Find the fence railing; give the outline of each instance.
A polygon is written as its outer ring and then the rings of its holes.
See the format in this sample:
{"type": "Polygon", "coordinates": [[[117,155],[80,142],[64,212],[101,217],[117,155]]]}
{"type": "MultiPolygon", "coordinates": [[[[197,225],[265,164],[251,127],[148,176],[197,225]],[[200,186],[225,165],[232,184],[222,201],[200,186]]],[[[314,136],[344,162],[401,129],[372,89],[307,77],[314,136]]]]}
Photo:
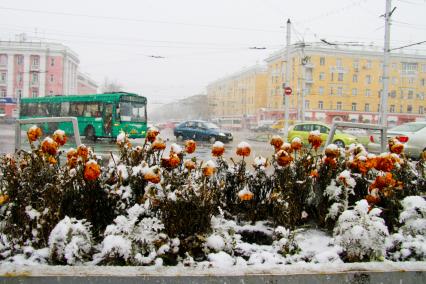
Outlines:
{"type": "Polygon", "coordinates": [[[70,122],[73,124],[73,128],[75,141],[78,147],[81,143],[81,140],[79,131],[77,118],[73,117],[49,117],[47,118],[38,118],[20,119],[16,120],[15,133],[15,151],[17,151],[21,149],[21,128],[22,124],[36,124],[41,123],[62,122],[70,122]]]}
{"type": "Polygon", "coordinates": [[[333,142],[332,141],[336,130],[339,127],[343,127],[358,128],[363,129],[378,130],[380,131],[381,143],[381,151],[382,153],[386,151],[386,147],[387,127],[381,125],[373,124],[356,123],[346,122],[341,122],[337,121],[333,123],[327,139],[325,147],[326,146],[333,142]]]}

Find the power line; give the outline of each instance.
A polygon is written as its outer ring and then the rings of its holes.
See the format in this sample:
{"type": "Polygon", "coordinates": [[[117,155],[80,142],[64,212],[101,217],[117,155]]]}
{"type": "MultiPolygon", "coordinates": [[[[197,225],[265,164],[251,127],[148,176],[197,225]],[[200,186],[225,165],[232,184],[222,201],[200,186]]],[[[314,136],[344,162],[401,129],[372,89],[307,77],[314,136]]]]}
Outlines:
{"type": "Polygon", "coordinates": [[[416,45],[420,45],[426,43],[426,41],[420,41],[422,42],[418,42],[416,43],[410,44],[396,48],[390,49],[389,51],[397,50],[402,49],[408,47],[414,46],[416,45]]]}
{"type": "Polygon", "coordinates": [[[274,30],[260,29],[239,27],[225,26],[217,25],[199,24],[179,22],[152,20],[134,18],[130,18],[109,16],[104,16],[85,14],[72,13],[55,11],[50,11],[31,9],[15,8],[0,6],[0,10],[23,12],[43,14],[63,16],[78,17],[91,18],[95,19],[110,20],[124,21],[133,22],[138,22],[151,23],[173,25],[178,25],[194,27],[202,27],[207,28],[222,29],[240,31],[270,32],[281,32],[278,30],[274,30]]]}

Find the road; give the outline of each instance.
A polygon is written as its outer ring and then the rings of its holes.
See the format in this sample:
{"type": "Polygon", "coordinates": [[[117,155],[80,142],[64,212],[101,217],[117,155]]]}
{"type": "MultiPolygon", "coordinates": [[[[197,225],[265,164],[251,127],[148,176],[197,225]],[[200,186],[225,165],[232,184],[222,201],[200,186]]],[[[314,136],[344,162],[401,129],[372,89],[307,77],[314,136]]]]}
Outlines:
{"type": "MultiPolygon", "coordinates": [[[[273,147],[269,143],[269,138],[265,135],[261,137],[266,141],[262,142],[251,140],[258,135],[250,132],[233,132],[234,139],[231,143],[225,144],[225,157],[228,158],[233,157],[238,160],[235,151],[239,142],[244,141],[248,142],[251,146],[253,152],[247,160],[250,164],[256,156],[270,157],[273,153],[273,147]]],[[[15,147],[14,143],[15,137],[15,132],[14,125],[10,124],[0,124],[0,154],[9,153],[14,152],[15,147]]],[[[82,142],[93,149],[96,153],[102,156],[105,160],[109,160],[110,152],[117,153],[118,151],[117,145],[108,139],[100,139],[96,142],[85,140],[83,137],[82,142]]],[[[211,144],[208,142],[197,142],[197,151],[188,157],[196,156],[197,158],[205,161],[211,159],[211,144]]],[[[177,142],[173,134],[171,129],[166,129],[161,132],[160,135],[167,143],[168,149],[172,143],[177,143],[183,147],[184,142],[177,142]]],[[[27,141],[25,132],[21,132],[22,142],[23,149],[30,149],[27,141]]],[[[62,149],[66,150],[72,147],[76,147],[72,136],[62,149]]],[[[133,146],[143,145],[144,139],[131,139],[133,146]]]]}

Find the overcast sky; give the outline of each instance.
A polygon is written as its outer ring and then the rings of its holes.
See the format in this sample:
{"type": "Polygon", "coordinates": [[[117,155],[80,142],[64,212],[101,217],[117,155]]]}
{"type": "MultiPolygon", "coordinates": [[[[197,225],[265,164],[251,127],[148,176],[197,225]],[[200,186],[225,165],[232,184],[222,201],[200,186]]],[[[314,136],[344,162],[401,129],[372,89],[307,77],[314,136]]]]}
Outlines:
{"type": "MultiPolygon", "coordinates": [[[[383,46],[384,20],[380,16],[385,10],[385,0],[194,0],[123,0],[119,1],[99,0],[74,0],[70,1],[46,0],[1,0],[0,5],[0,40],[14,39],[15,34],[25,32],[30,37],[40,37],[46,40],[63,43],[79,54],[81,71],[87,73],[101,85],[105,76],[122,84],[126,90],[147,96],[151,103],[162,103],[205,92],[207,84],[217,79],[257,63],[263,64],[267,56],[285,45],[285,23],[288,17],[293,21],[292,41],[318,41],[322,37],[329,41],[374,43],[383,46]],[[250,50],[249,47],[266,47],[266,50],[250,50]],[[151,55],[166,57],[159,59],[150,57],[151,55]]],[[[393,6],[398,6],[393,15],[394,22],[391,32],[392,48],[415,42],[426,40],[426,0],[393,0],[393,6]]],[[[426,44],[415,47],[426,55],[426,44]]]]}

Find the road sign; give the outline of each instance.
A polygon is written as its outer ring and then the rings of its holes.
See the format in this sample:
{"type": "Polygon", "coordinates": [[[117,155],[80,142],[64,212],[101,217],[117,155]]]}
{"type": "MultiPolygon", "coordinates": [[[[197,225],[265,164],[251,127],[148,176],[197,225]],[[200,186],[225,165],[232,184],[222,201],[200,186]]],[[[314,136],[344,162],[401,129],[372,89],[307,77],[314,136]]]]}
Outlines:
{"type": "Polygon", "coordinates": [[[284,90],[285,95],[291,95],[292,93],[292,89],[289,87],[285,87],[284,90]]]}

